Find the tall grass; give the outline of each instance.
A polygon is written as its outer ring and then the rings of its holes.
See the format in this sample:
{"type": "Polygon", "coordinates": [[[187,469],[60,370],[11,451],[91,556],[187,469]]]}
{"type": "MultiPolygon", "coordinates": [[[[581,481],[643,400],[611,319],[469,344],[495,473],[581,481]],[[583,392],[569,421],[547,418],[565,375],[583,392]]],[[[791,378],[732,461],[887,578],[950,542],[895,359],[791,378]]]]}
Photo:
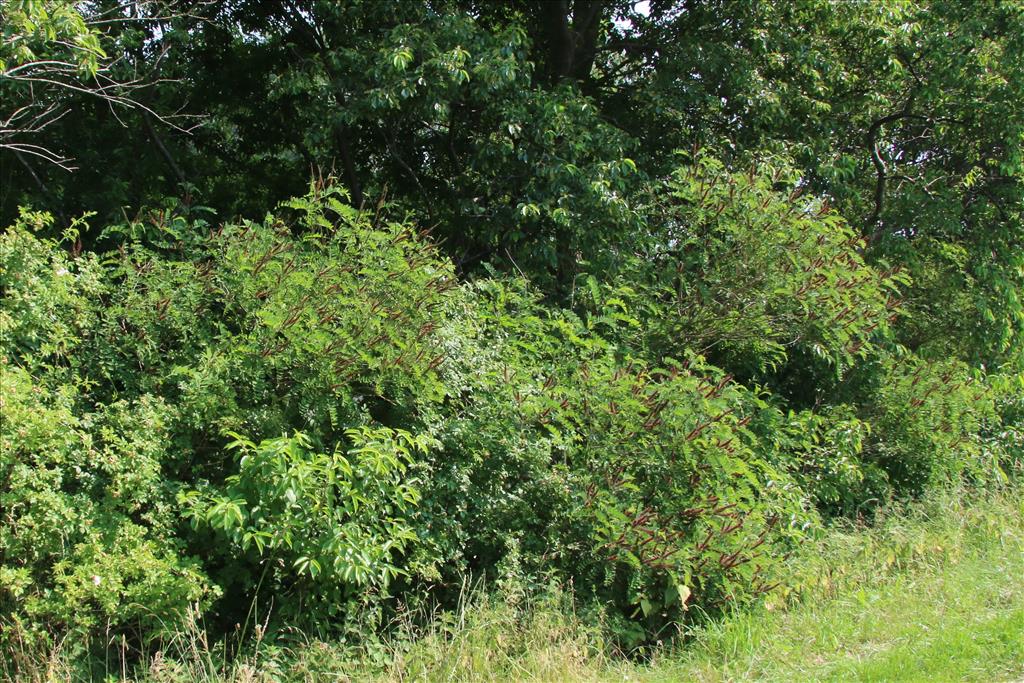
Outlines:
{"type": "MultiPolygon", "coordinates": [[[[146,653],[143,666],[132,668],[114,656],[103,672],[109,679],[160,682],[252,683],[268,681],[501,681],[644,680],[648,681],[819,680],[1018,680],[1024,673],[1024,506],[1019,489],[999,493],[953,492],[907,508],[892,509],[869,525],[844,525],[831,529],[794,559],[789,590],[775,592],[761,607],[685,630],[676,643],[639,662],[619,657],[604,636],[598,619],[577,615],[570,592],[554,589],[536,597],[506,586],[503,590],[466,589],[458,610],[402,618],[387,641],[371,646],[306,641],[286,647],[263,641],[259,625],[246,655],[230,659],[206,640],[197,615],[159,651],[146,653]]],[[[71,681],[80,669],[58,648],[46,653],[21,653],[22,666],[31,654],[34,664],[21,681],[71,681]]]]}

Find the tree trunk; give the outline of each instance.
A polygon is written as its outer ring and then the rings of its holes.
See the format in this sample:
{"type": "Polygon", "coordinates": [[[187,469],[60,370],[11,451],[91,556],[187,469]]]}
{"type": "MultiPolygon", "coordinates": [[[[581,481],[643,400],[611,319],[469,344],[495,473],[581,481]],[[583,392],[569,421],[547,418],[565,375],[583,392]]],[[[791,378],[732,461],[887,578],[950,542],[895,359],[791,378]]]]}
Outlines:
{"type": "Polygon", "coordinates": [[[588,80],[595,56],[605,4],[603,0],[576,0],[570,4],[570,0],[553,0],[542,4],[542,16],[547,30],[548,44],[549,74],[553,84],[568,77],[583,82],[588,80]]]}

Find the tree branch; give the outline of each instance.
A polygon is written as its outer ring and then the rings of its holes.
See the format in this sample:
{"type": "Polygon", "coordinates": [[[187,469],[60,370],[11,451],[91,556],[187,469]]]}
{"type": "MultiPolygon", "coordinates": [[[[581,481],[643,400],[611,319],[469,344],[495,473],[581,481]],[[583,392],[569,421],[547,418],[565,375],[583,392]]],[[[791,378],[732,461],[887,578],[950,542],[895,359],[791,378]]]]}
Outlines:
{"type": "Polygon", "coordinates": [[[183,185],[187,183],[187,178],[184,173],[171,154],[153,125],[147,112],[143,112],[142,117],[146,130],[177,179],[179,183],[183,185]]]}
{"type": "Polygon", "coordinates": [[[879,150],[879,133],[884,125],[905,118],[927,118],[910,113],[916,94],[911,93],[903,107],[900,111],[883,117],[872,123],[866,134],[866,142],[870,152],[871,160],[876,172],[876,179],[873,199],[874,207],[872,212],[865,221],[867,226],[873,226],[868,240],[870,245],[880,240],[884,230],[884,226],[880,219],[884,206],[887,177],[887,170],[879,150]]]}

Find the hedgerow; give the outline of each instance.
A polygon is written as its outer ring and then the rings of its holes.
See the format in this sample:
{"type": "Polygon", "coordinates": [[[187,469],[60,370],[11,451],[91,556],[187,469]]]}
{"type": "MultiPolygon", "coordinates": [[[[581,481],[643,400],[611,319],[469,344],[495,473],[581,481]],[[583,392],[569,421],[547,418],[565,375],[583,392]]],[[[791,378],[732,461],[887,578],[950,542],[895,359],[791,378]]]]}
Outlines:
{"type": "Polygon", "coordinates": [[[659,266],[625,286],[610,276],[582,275],[569,307],[552,306],[525,278],[501,274],[459,279],[454,266],[414,224],[351,208],[342,189],[324,181],[262,219],[213,225],[166,209],[104,231],[107,250],[80,250],[76,225],[59,238],[48,236],[49,216],[27,212],[0,237],[3,408],[0,571],[4,647],[73,637],[84,651],[120,636],[138,648],[158,643],[188,611],[198,608],[215,632],[246,621],[253,605],[272,605],[271,631],[369,636],[385,627],[400,606],[455,600],[465,579],[514,565],[522,582],[571,581],[584,604],[603,612],[619,643],[632,648],[699,614],[755,600],[775,587],[784,560],[832,514],[856,512],[877,499],[915,495],[951,480],[996,481],[1020,471],[1020,395],[1013,375],[989,378],[960,364],[922,359],[899,346],[888,331],[905,278],[865,261],[848,227],[819,204],[801,204],[775,169],[728,175],[719,164],[703,160],[665,185],[668,279],[659,266]],[[818,359],[821,382],[836,394],[811,406],[756,380],[801,348],[818,359]],[[743,368],[739,379],[712,360],[743,368]],[[759,206],[766,225],[747,219],[759,206]]]}

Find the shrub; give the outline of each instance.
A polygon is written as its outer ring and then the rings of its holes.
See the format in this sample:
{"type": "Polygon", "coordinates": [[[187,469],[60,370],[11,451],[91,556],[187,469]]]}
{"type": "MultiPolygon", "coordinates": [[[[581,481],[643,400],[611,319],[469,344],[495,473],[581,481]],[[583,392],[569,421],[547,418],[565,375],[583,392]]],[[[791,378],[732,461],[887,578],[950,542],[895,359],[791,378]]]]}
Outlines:
{"type": "Polygon", "coordinates": [[[416,480],[406,475],[410,465],[430,447],[432,440],[383,427],[364,427],[346,430],[348,449],[339,444],[329,453],[316,453],[308,437],[301,434],[254,443],[238,435],[228,447],[240,453],[238,472],[228,477],[223,486],[182,493],[178,499],[195,525],[209,525],[230,543],[222,550],[235,565],[254,563],[263,568],[260,583],[247,589],[281,598],[283,614],[313,625],[360,603],[361,596],[371,589],[386,591],[392,580],[403,573],[396,560],[418,541],[406,513],[420,498],[416,480]]]}
{"type": "Polygon", "coordinates": [[[999,462],[983,446],[983,431],[998,420],[992,391],[985,382],[965,365],[956,361],[929,361],[909,357],[883,359],[878,381],[864,412],[874,431],[865,458],[884,471],[892,493],[898,496],[918,495],[939,485],[953,483],[965,478],[981,482],[991,482],[999,478],[999,462]]]}
{"type": "Polygon", "coordinates": [[[5,619],[1,646],[44,639],[52,633],[70,633],[82,644],[105,629],[155,635],[174,626],[191,603],[208,604],[215,594],[196,559],[188,556],[176,534],[173,498],[161,474],[161,461],[166,454],[166,407],[159,399],[144,397],[135,402],[118,401],[88,412],[81,409],[81,399],[65,386],[55,391],[39,384],[23,369],[6,362],[0,377],[0,409],[3,415],[0,443],[2,526],[0,530],[0,602],[5,619]]]}
{"type": "MultiPolygon", "coordinates": [[[[438,437],[443,444],[424,492],[424,511],[433,526],[464,542],[453,546],[467,554],[451,556],[463,573],[493,568],[512,547],[521,552],[524,569],[534,577],[553,571],[573,579],[580,595],[610,609],[622,641],[632,647],[682,615],[690,603],[711,609],[726,602],[748,600],[769,587],[776,562],[816,518],[788,469],[790,461],[761,431],[766,423],[786,417],[698,357],[682,362],[667,360],[662,369],[631,357],[597,332],[613,322],[581,319],[570,313],[541,306],[526,288],[492,282],[478,284],[477,314],[462,325],[468,331],[458,358],[444,371],[459,379],[459,399],[447,416],[439,416],[438,437]]],[[[627,310],[616,324],[631,325],[627,310]]]]}
{"type": "Polygon", "coordinates": [[[682,347],[713,355],[733,368],[756,370],[781,364],[793,349],[804,350],[842,370],[866,355],[895,319],[898,288],[908,282],[898,269],[867,263],[863,256],[864,243],[852,227],[821,198],[802,196],[805,182],[793,168],[777,159],[752,164],[747,172],[730,170],[716,158],[701,153],[673,173],[658,199],[661,206],[649,251],[633,269],[631,280],[645,284],[641,295],[653,313],[646,321],[652,341],[670,354],[682,347]]]}
{"type": "Polygon", "coordinates": [[[623,647],[638,646],[687,619],[758,598],[776,584],[786,557],[818,526],[819,514],[855,513],[870,499],[915,494],[952,479],[992,480],[1019,458],[1019,393],[1007,374],[994,384],[960,364],[884,354],[898,276],[865,265],[848,228],[835,217],[778,192],[779,175],[734,175],[704,158],[693,172],[676,174],[670,232],[679,268],[614,285],[583,276],[571,310],[545,302],[526,279],[499,275],[458,283],[452,265],[411,226],[351,209],[339,187],[321,182],[263,219],[216,226],[164,209],[104,232],[110,252],[81,252],[74,225],[61,242],[32,234],[50,219],[28,211],[0,240],[3,397],[0,598],[20,639],[73,636],[84,643],[102,628],[145,642],[197,602],[216,630],[246,621],[251,606],[270,601],[278,634],[298,628],[369,637],[400,609],[455,601],[466,577],[513,565],[523,586],[571,581],[587,608],[604,614],[623,647]],[[783,394],[751,379],[794,351],[831,362],[828,401],[816,367],[811,406],[792,409],[783,394]],[[690,347],[706,347],[748,376],[738,379],[690,347]],[[758,209],[774,230],[746,215],[758,209]]]}

